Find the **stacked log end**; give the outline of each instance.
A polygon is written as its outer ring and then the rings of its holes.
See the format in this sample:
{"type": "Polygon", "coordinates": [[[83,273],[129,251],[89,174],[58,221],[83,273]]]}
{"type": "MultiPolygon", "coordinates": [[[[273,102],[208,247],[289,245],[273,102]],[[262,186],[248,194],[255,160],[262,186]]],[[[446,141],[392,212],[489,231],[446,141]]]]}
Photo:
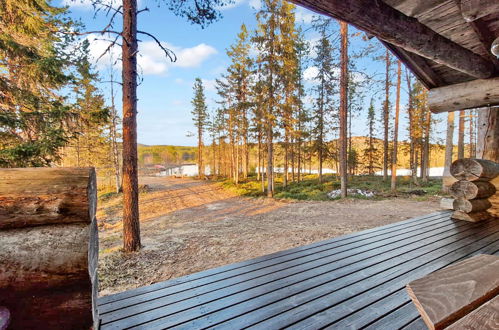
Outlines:
{"type": "Polygon", "coordinates": [[[25,169],[0,169],[0,305],[9,315],[9,329],[83,329],[98,328],[98,317],[95,303],[97,295],[97,267],[98,245],[97,228],[95,216],[96,202],[96,181],[94,168],[27,168],[25,169]]]}
{"type": "Polygon", "coordinates": [[[480,159],[460,159],[452,163],[450,170],[451,174],[458,180],[450,188],[449,192],[454,197],[452,218],[462,220],[475,222],[488,219],[494,216],[497,216],[496,212],[499,207],[497,203],[497,188],[495,184],[496,180],[499,176],[499,164],[493,161],[480,159]]]}

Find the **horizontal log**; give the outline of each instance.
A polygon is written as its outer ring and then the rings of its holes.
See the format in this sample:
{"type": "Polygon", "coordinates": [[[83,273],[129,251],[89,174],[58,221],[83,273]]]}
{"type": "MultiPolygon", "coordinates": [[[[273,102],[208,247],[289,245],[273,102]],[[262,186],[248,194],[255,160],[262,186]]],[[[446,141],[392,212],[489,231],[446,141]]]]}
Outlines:
{"type": "Polygon", "coordinates": [[[467,158],[454,161],[451,165],[450,170],[451,174],[458,180],[476,181],[489,181],[493,179],[499,175],[499,164],[495,162],[490,160],[480,159],[474,159],[467,158]]]}
{"type": "Polygon", "coordinates": [[[0,229],[26,227],[62,223],[90,223],[95,216],[96,204],[96,183],[95,170],[91,168],[31,168],[27,169],[0,169],[0,229]]]}
{"type": "Polygon", "coordinates": [[[467,74],[476,78],[490,78],[494,73],[494,65],[487,60],[467,49],[442,36],[420,22],[415,18],[407,16],[382,1],[362,0],[293,0],[291,1],[314,11],[349,23],[389,43],[402,48],[408,51],[467,74]]]}
{"type": "Polygon", "coordinates": [[[490,201],[487,199],[476,199],[472,200],[460,199],[455,199],[453,202],[453,209],[456,211],[460,211],[468,213],[475,212],[484,211],[488,209],[492,206],[490,201]]]}
{"type": "Polygon", "coordinates": [[[492,183],[485,181],[471,181],[461,180],[452,184],[449,190],[449,192],[454,198],[459,199],[465,199],[469,200],[474,199],[480,199],[487,198],[494,195],[496,192],[496,187],[492,183]]]}
{"type": "Polygon", "coordinates": [[[430,89],[428,95],[428,104],[431,111],[437,113],[475,108],[486,107],[495,105],[499,105],[499,77],[488,79],[480,79],[468,82],[451,85],[443,87],[439,87],[430,89]]]}
{"type": "Polygon", "coordinates": [[[491,214],[486,211],[484,211],[468,213],[460,211],[454,211],[451,216],[452,219],[461,220],[472,222],[477,222],[485,220],[492,218],[491,214]]]}

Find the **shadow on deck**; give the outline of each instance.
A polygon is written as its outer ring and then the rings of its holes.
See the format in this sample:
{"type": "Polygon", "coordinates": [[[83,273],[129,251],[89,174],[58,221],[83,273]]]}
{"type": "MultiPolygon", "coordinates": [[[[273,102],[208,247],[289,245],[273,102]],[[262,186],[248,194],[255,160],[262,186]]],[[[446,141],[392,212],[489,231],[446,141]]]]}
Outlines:
{"type": "Polygon", "coordinates": [[[404,288],[407,283],[458,261],[477,254],[499,254],[499,219],[478,223],[450,220],[450,212],[440,212],[320,242],[193,274],[176,279],[100,298],[98,302],[102,329],[118,329],[129,328],[156,329],[171,328],[194,329],[213,327],[224,329],[236,329],[248,327],[263,329],[273,329],[287,327],[299,329],[315,328],[426,329],[404,288]]]}

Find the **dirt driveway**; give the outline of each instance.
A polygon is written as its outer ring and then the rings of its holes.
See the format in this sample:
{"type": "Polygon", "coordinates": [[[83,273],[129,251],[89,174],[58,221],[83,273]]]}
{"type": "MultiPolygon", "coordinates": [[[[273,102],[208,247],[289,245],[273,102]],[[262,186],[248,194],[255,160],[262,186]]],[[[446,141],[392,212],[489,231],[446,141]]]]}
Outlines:
{"type": "Polygon", "coordinates": [[[418,201],[403,199],[375,201],[352,199],[341,201],[311,202],[295,202],[238,197],[209,182],[189,179],[157,178],[141,178],[140,183],[148,185],[149,191],[141,195],[141,232],[144,248],[139,252],[126,255],[121,253],[120,198],[110,200],[100,204],[98,215],[100,223],[100,248],[99,275],[101,296],[223,265],[365,229],[398,221],[438,210],[437,201],[418,201]]]}

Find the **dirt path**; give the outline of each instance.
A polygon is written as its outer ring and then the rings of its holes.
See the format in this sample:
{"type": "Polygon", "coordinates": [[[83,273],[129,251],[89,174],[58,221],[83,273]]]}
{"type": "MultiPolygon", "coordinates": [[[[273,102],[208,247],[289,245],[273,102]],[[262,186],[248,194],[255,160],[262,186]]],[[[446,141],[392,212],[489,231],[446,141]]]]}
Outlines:
{"type": "Polygon", "coordinates": [[[212,183],[187,179],[159,178],[141,178],[141,183],[149,186],[150,192],[141,195],[142,242],[144,247],[140,252],[128,255],[120,254],[121,238],[119,199],[106,202],[99,208],[101,253],[99,275],[102,295],[109,294],[227,264],[349,233],[390,223],[438,210],[438,203],[434,201],[421,202],[403,199],[375,201],[351,199],[343,201],[313,202],[291,202],[266,199],[253,199],[235,196],[212,183]]]}

